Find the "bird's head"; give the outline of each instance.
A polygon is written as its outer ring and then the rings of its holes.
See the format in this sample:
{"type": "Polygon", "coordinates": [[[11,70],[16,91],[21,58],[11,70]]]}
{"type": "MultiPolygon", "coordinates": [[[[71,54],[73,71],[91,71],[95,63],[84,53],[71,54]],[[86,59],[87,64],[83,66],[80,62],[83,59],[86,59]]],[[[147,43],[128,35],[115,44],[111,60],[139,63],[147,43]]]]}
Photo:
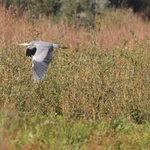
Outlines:
{"type": "Polygon", "coordinates": [[[21,43],[17,45],[24,46],[29,46],[31,44],[29,43],[21,43]]]}
{"type": "Polygon", "coordinates": [[[21,43],[17,45],[24,46],[25,46],[30,49],[34,48],[35,46],[33,42],[27,42],[29,43],[25,42],[27,43],[21,43]]]}

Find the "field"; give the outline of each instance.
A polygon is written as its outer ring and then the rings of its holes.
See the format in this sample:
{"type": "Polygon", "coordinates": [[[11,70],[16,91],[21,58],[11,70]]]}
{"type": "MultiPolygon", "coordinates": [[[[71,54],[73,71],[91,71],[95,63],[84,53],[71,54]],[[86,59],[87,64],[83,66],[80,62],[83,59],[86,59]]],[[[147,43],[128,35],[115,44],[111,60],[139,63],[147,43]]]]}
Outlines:
{"type": "Polygon", "coordinates": [[[78,25],[71,25],[66,21],[61,21],[57,24],[52,22],[49,18],[43,16],[37,19],[31,19],[28,13],[20,17],[16,17],[10,9],[7,13],[1,6],[0,11],[0,39],[1,69],[0,79],[1,77],[0,102],[0,150],[57,150],[61,149],[68,150],[77,149],[88,150],[102,150],[106,149],[111,150],[115,149],[122,150],[129,150],[138,149],[148,150],[150,146],[150,97],[149,93],[150,73],[150,22],[144,20],[139,16],[133,14],[131,10],[113,10],[107,11],[101,16],[95,17],[94,28],[85,28],[78,25]],[[55,50],[53,59],[50,65],[44,81],[37,84],[34,83],[31,69],[31,58],[25,57],[25,48],[16,45],[22,42],[30,41],[32,40],[42,40],[57,43],[63,46],[68,46],[69,48],[65,50],[59,49],[55,50]]]}

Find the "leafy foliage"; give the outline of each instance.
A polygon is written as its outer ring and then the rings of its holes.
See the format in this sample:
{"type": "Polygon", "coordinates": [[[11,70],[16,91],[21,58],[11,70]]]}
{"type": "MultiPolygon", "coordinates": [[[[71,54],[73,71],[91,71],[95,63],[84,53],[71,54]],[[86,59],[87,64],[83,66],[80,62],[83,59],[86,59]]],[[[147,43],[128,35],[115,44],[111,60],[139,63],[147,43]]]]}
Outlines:
{"type": "Polygon", "coordinates": [[[85,0],[81,1],[77,0],[73,1],[67,0],[34,0],[30,1],[22,0],[3,0],[2,3],[2,4],[6,6],[7,10],[9,7],[13,7],[17,6],[19,8],[19,12],[26,10],[30,11],[31,14],[34,15],[38,16],[42,14],[46,14],[47,16],[60,17],[66,17],[70,19],[73,17],[73,19],[78,18],[82,18],[78,20],[83,22],[91,25],[95,16],[96,13],[98,13],[102,12],[104,8],[108,6],[109,2],[108,0],[85,0]],[[81,19],[84,18],[83,20],[81,19]]]}
{"type": "Polygon", "coordinates": [[[65,18],[69,19],[70,23],[72,21],[77,24],[89,26],[93,25],[93,19],[94,21],[96,15],[99,15],[103,13],[105,9],[106,8],[115,6],[117,8],[125,8],[129,7],[133,9],[134,12],[144,12],[144,17],[145,15],[148,19],[150,17],[149,14],[150,14],[149,9],[150,11],[150,1],[144,0],[94,0],[81,0],[83,1],[77,0],[50,0],[27,0],[29,1],[23,0],[2,0],[2,4],[3,6],[4,4],[7,9],[11,9],[18,10],[18,15],[22,15],[24,11],[26,11],[30,12],[31,16],[34,17],[38,17],[42,15],[50,16],[57,19],[54,20],[60,20],[60,18],[64,19],[65,18]]]}
{"type": "Polygon", "coordinates": [[[0,29],[0,33],[1,75],[0,73],[1,83],[0,94],[1,98],[0,103],[0,149],[6,149],[10,150],[17,149],[27,150],[30,149],[35,150],[42,149],[46,150],[53,149],[135,149],[149,149],[150,143],[150,119],[149,82],[149,61],[150,31],[149,24],[130,11],[116,10],[107,12],[95,22],[95,29],[88,29],[81,27],[77,30],[75,26],[69,25],[65,22],[58,24],[54,24],[44,17],[30,21],[28,14],[24,14],[19,19],[3,8],[0,8],[0,29]],[[54,56],[44,81],[34,85],[33,81],[31,67],[31,59],[25,57],[25,50],[16,44],[26,41],[30,41],[34,39],[38,39],[53,42],[57,42],[64,46],[69,46],[68,50],[59,49],[54,51],[54,56]]]}
{"type": "Polygon", "coordinates": [[[134,12],[143,12],[148,19],[150,19],[150,0],[110,0],[111,4],[115,6],[116,8],[120,8],[127,7],[132,8],[134,12]]]}

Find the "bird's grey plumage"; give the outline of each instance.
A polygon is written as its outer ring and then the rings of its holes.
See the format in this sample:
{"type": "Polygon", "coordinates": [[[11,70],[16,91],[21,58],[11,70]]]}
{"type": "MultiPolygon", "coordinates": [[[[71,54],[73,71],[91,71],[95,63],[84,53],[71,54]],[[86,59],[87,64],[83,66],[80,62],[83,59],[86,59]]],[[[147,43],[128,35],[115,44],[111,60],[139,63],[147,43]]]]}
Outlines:
{"type": "Polygon", "coordinates": [[[26,56],[30,56],[31,58],[31,55],[33,59],[32,68],[34,79],[35,82],[39,82],[39,79],[43,80],[47,71],[48,67],[49,64],[52,58],[53,52],[53,48],[57,48],[60,46],[57,44],[53,44],[48,42],[40,41],[32,41],[28,43],[22,43],[18,45],[20,45],[27,46],[26,55],[26,56]]]}

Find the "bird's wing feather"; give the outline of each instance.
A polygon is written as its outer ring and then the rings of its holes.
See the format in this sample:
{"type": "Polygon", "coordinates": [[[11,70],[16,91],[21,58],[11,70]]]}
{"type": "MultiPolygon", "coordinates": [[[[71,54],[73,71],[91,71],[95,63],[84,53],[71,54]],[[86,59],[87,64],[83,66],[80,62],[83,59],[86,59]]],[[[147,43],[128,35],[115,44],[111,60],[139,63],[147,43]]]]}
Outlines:
{"type": "Polygon", "coordinates": [[[33,72],[34,80],[34,82],[39,82],[39,77],[35,70],[33,69],[35,68],[32,68],[33,72]]]}
{"type": "Polygon", "coordinates": [[[53,46],[51,46],[46,56],[43,61],[45,64],[49,64],[52,58],[53,54],[53,46]]]}
{"type": "MultiPolygon", "coordinates": [[[[40,58],[41,59],[40,55],[39,57],[36,56],[34,60],[33,58],[33,68],[32,66],[33,74],[35,82],[38,82],[38,78],[41,78],[39,79],[43,80],[47,71],[48,67],[49,64],[52,58],[53,52],[53,47],[51,46],[47,53],[47,54],[43,60],[42,61],[38,61],[40,60],[36,58],[40,58]]],[[[41,54],[43,53],[39,53],[39,55],[41,54]]],[[[34,57],[36,55],[35,53],[34,57]]],[[[41,55],[44,56],[44,55],[45,54],[41,55]]]]}
{"type": "Polygon", "coordinates": [[[49,51],[49,47],[44,46],[39,44],[37,44],[36,47],[37,49],[35,54],[33,58],[35,61],[42,62],[47,55],[48,51],[49,51]]]}

